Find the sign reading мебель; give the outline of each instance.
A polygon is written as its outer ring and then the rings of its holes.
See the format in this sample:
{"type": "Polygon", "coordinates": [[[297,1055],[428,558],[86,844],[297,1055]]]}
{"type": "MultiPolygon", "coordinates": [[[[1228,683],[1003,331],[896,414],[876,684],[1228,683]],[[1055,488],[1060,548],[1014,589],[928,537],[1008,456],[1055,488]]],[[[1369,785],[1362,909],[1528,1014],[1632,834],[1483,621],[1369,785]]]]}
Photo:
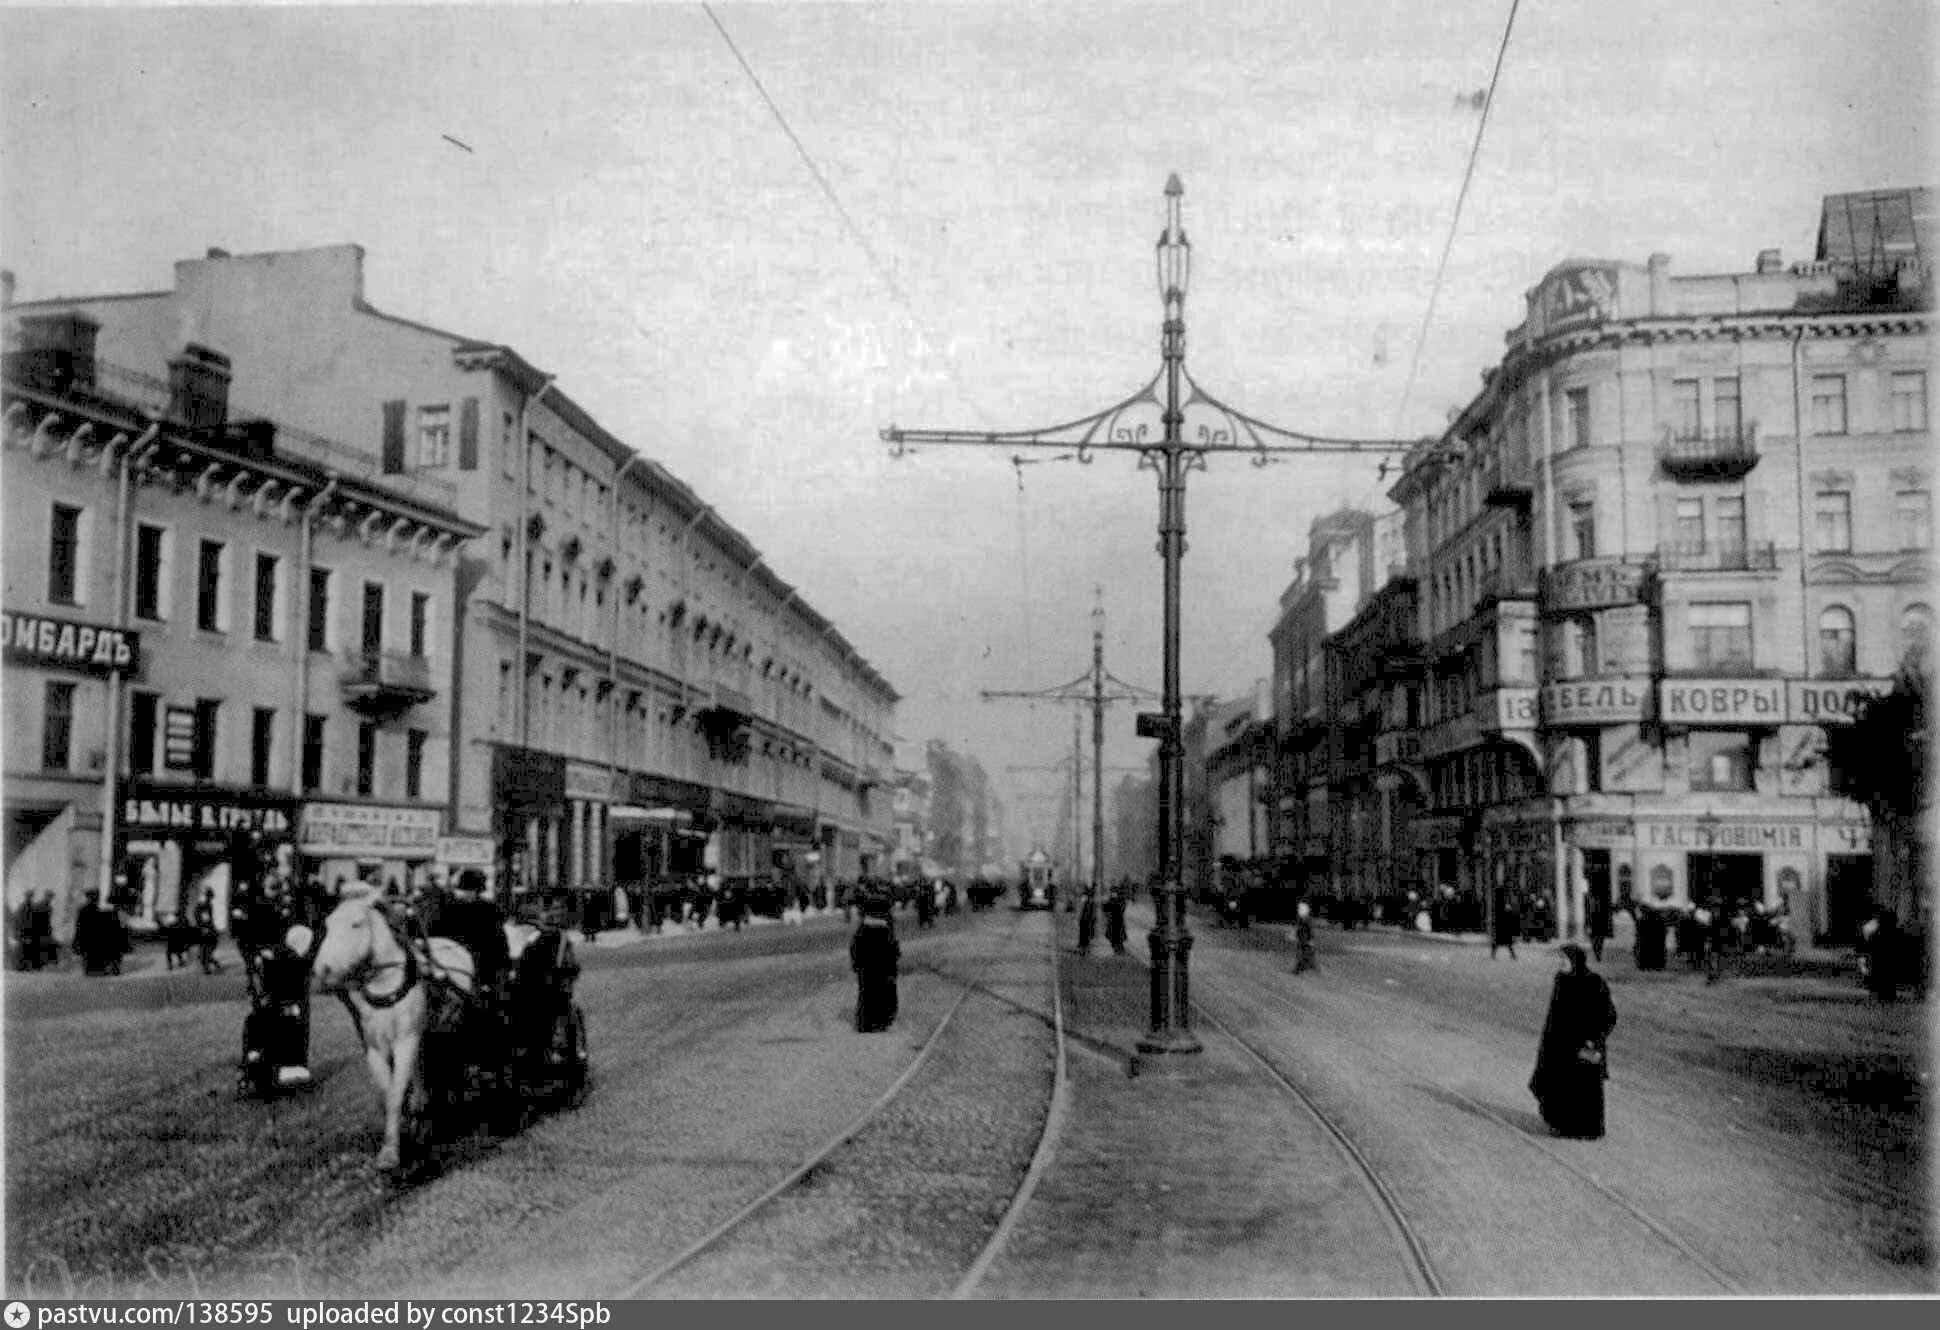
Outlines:
{"type": "Polygon", "coordinates": [[[1541,691],[1541,714],[1546,725],[1564,727],[1581,724],[1616,724],[1644,719],[1649,682],[1639,679],[1602,679],[1544,685],[1541,691]]]}
{"type": "Polygon", "coordinates": [[[48,666],[87,673],[110,674],[138,674],[140,670],[140,633],[96,624],[0,610],[0,646],[8,663],[48,666]]]}
{"type": "Polygon", "coordinates": [[[1869,699],[1891,691],[1891,679],[1812,680],[1738,679],[1734,680],[1666,680],[1660,685],[1658,718],[1666,724],[1772,726],[1783,724],[1848,724],[1869,699]]]}
{"type": "Polygon", "coordinates": [[[441,829],[441,813],[435,809],[335,804],[308,804],[303,811],[300,847],[305,855],[329,858],[381,858],[400,859],[431,858],[435,853],[441,829]]]}

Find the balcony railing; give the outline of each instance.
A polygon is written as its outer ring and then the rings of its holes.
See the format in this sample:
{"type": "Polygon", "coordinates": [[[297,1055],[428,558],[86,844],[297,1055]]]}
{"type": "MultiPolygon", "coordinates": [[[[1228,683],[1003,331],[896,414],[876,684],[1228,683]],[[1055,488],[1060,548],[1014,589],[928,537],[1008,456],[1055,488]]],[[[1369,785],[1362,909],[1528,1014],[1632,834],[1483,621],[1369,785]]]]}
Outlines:
{"type": "Polygon", "coordinates": [[[1773,542],[1743,542],[1728,544],[1697,542],[1671,542],[1660,545],[1657,552],[1657,562],[1660,569],[1667,571],[1772,571],[1776,569],[1776,551],[1773,542]]]}
{"type": "Polygon", "coordinates": [[[1675,479],[1692,481],[1737,479],[1749,472],[1759,461],[1754,424],[1734,428],[1693,433],[1666,426],[1658,451],[1659,463],[1665,474],[1675,479]]]}
{"type": "Polygon", "coordinates": [[[1525,462],[1497,458],[1484,471],[1484,490],[1483,497],[1485,504],[1504,507],[1527,507],[1533,500],[1533,480],[1530,466],[1525,462]]]}
{"type": "Polygon", "coordinates": [[[1475,594],[1478,602],[1507,599],[1534,600],[1536,593],[1533,577],[1526,574],[1518,573],[1502,567],[1494,567],[1482,572],[1476,579],[1475,594]]]}
{"type": "Polygon", "coordinates": [[[360,652],[347,654],[340,677],[340,685],[347,705],[366,714],[395,713],[426,702],[438,695],[432,679],[429,661],[424,657],[384,651],[360,652]]]}

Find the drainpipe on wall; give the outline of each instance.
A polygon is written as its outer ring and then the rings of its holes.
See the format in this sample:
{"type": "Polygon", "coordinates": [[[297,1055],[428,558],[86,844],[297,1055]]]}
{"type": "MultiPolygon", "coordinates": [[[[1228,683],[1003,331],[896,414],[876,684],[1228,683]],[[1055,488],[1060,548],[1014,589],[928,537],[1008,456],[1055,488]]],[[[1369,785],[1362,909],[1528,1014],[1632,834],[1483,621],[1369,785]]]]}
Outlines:
{"type": "MultiPolygon", "coordinates": [[[[609,721],[609,791],[616,787],[619,769],[621,727],[616,716],[619,705],[618,670],[621,606],[620,566],[616,558],[614,573],[608,588],[613,602],[608,668],[609,721]]],[[[609,557],[620,549],[619,524],[620,493],[626,477],[636,465],[647,459],[636,451],[619,469],[614,480],[609,525],[609,557]]],[[[610,818],[601,849],[602,859],[607,857],[606,844],[611,841],[610,818]]],[[[613,794],[616,802],[624,796],[613,794]]]]}
{"type": "MultiPolygon", "coordinates": [[[[1790,359],[1792,382],[1793,434],[1794,444],[1798,575],[1800,596],[1799,609],[1802,653],[1800,675],[1808,678],[1811,672],[1811,618],[1808,607],[1808,577],[1805,450],[1803,407],[1802,341],[1807,329],[1802,324],[1794,330],[1790,359]]],[[[1818,856],[1807,865],[1809,898],[1808,907],[1810,936],[1818,934],[1830,925],[1825,910],[1824,857],[1818,856]]]]}
{"type": "MultiPolygon", "coordinates": [[[[1561,797],[1547,789],[1550,782],[1548,746],[1544,743],[1543,773],[1549,810],[1552,886],[1557,902],[1558,924],[1565,938],[1574,935],[1573,885],[1561,823],[1563,811],[1561,797]]],[[[1539,381],[1539,388],[1543,465],[1544,514],[1540,529],[1540,555],[1545,572],[1553,567],[1555,560],[1554,542],[1555,536],[1554,437],[1548,374],[1539,381]]],[[[1538,661],[1539,679],[1543,675],[1548,654],[1542,637],[1543,625],[1538,617],[1538,661]]],[[[1490,907],[1490,927],[1493,936],[1493,895],[1490,907]]]]}
{"type": "Polygon", "coordinates": [[[301,764],[304,719],[309,697],[308,672],[310,648],[308,644],[309,594],[315,518],[340,486],[337,476],[330,472],[326,485],[304,508],[300,522],[300,545],[297,592],[297,616],[292,635],[294,652],[293,675],[293,707],[290,729],[290,771],[289,788],[297,796],[303,795],[301,764]]]}
{"type": "MultiPolygon", "coordinates": [[[[119,782],[120,742],[123,684],[120,670],[108,674],[104,753],[104,772],[100,840],[99,886],[103,903],[113,901],[117,815],[120,795],[119,782]]],[[[118,632],[126,630],[129,607],[128,582],[133,504],[132,472],[139,455],[152,444],[159,432],[159,424],[151,422],[138,438],[121,453],[115,513],[114,626],[118,632]]],[[[114,441],[109,441],[107,462],[113,466],[114,441]]]]}
{"type": "Polygon", "coordinates": [[[521,408],[519,434],[521,462],[518,496],[517,544],[518,562],[516,572],[520,589],[518,613],[518,652],[515,670],[517,713],[516,733],[520,747],[529,747],[529,692],[527,659],[529,636],[530,586],[529,500],[531,495],[532,442],[530,428],[531,412],[556,381],[556,375],[545,375],[538,389],[527,395],[521,408]]]}

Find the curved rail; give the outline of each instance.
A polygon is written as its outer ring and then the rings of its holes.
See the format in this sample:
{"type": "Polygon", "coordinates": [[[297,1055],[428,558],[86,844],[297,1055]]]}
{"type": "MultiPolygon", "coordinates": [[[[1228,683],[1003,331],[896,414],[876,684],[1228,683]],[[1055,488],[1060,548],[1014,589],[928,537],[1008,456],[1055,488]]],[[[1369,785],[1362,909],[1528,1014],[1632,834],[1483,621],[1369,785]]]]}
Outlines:
{"type": "Polygon", "coordinates": [[[1371,1194],[1386,1226],[1406,1255],[1406,1266],[1420,1296],[1443,1297],[1444,1288],[1424,1245],[1392,1189],[1360,1149],[1307,1092],[1288,1077],[1256,1047],[1196,1001],[1191,1004],[1204,1019],[1250,1056],[1257,1065],[1319,1124],[1371,1194]]]}
{"type": "Polygon", "coordinates": [[[775,1184],[751,1200],[670,1259],[608,1296],[614,1300],[634,1299],[712,1249],[819,1168],[840,1149],[875,1121],[924,1067],[946,1031],[971,996],[980,989],[979,983],[957,980],[963,991],[931,1032],[908,1065],[890,1086],[873,1102],[832,1137],[775,1184]]]}
{"type": "Polygon", "coordinates": [[[951,1293],[952,1299],[968,1299],[1007,1245],[1025,1209],[1052,1160],[1068,1114],[1070,1093],[1067,1076],[1066,1042],[1059,967],[1060,946],[1055,925],[1048,934],[1052,960],[1051,987],[1055,1049],[1052,1092],[1042,1132],[1027,1170],[1006,1210],[981,1253],[951,1293]]]}
{"type": "MultiPolygon", "coordinates": [[[[1564,1155],[1535,1138],[1490,1105],[1454,1088],[1439,1086],[1437,1092],[1458,1101],[1582,1181],[1675,1251],[1728,1295],[1743,1296],[1748,1291],[1656,1217],[1564,1155]]],[[[1288,1088],[1305,1101],[1306,1096],[1259,1052],[1237,1036],[1232,1036],[1288,1088]]],[[[1390,1056],[1365,1049],[1368,1056],[1406,1075],[1409,1069],[1390,1056]]],[[[1278,993],[1280,1000],[1298,1008],[1298,1000],[1290,993],[1278,993]]],[[[1193,1005],[1223,1029],[1227,1028],[1195,1001],[1193,1005]]]]}

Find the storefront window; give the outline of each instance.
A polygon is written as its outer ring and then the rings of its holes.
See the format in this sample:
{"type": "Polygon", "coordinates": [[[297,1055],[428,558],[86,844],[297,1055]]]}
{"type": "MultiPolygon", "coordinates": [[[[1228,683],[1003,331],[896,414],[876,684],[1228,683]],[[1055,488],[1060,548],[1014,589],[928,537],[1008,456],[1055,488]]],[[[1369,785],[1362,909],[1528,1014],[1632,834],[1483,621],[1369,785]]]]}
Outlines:
{"type": "Polygon", "coordinates": [[[1689,737],[1690,785],[1693,790],[1720,790],[1745,791],[1753,788],[1752,775],[1755,752],[1752,736],[1748,732],[1693,730],[1689,737]]]}

